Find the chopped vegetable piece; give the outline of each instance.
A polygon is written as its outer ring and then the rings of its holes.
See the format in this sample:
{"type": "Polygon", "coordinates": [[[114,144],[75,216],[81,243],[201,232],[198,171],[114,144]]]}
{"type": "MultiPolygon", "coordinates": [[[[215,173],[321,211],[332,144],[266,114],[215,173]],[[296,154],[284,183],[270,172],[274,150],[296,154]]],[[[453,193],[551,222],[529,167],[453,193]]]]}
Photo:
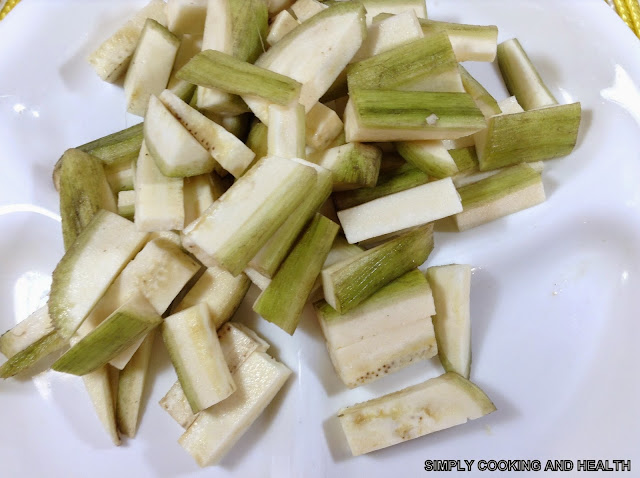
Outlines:
{"type": "Polygon", "coordinates": [[[261,160],[243,176],[212,205],[203,216],[185,228],[183,236],[183,245],[207,266],[219,265],[235,275],[241,273],[248,263],[278,228],[295,209],[316,180],[316,171],[311,167],[286,159],[274,157],[266,157],[261,160]]]}
{"type": "Polygon", "coordinates": [[[459,67],[462,83],[466,92],[471,95],[479,109],[481,110],[486,118],[493,116],[502,112],[497,102],[485,88],[472,76],[468,72],[462,65],[458,65],[459,67]]]}
{"type": "Polygon", "coordinates": [[[341,314],[349,311],[372,295],[384,286],[412,269],[421,265],[427,258],[433,248],[432,224],[407,232],[376,247],[351,258],[339,262],[321,271],[325,300],[341,314]]]}
{"type": "Polygon", "coordinates": [[[352,62],[355,62],[369,58],[386,51],[424,37],[419,21],[414,11],[409,11],[390,16],[379,21],[377,19],[369,26],[367,35],[360,49],[353,57],[352,62]]]}
{"type": "Polygon", "coordinates": [[[167,26],[170,31],[178,35],[191,34],[200,35],[204,32],[205,20],[207,9],[207,0],[168,0],[166,8],[167,20],[167,26]]]}
{"type": "Polygon", "coordinates": [[[454,216],[455,223],[460,231],[466,230],[544,202],[545,198],[544,188],[540,173],[525,163],[507,168],[496,174],[477,182],[461,187],[459,191],[464,211],[454,216]]]}
{"type": "Polygon", "coordinates": [[[496,56],[498,31],[497,27],[493,25],[487,26],[471,25],[436,21],[425,19],[420,19],[420,23],[425,36],[438,32],[445,32],[449,37],[457,62],[474,61],[493,62],[496,56]]]}
{"type": "Polygon", "coordinates": [[[143,139],[143,124],[140,123],[135,125],[82,145],[76,148],[100,159],[104,164],[109,166],[124,163],[128,163],[137,158],[143,139]]]}
{"type": "Polygon", "coordinates": [[[215,330],[211,325],[207,305],[199,304],[167,317],[163,324],[162,331],[164,341],[184,392],[194,413],[206,409],[228,397],[236,390],[236,386],[223,356],[218,337],[215,330]]]}
{"type": "Polygon", "coordinates": [[[184,178],[184,196],[185,218],[185,224],[188,225],[202,215],[210,205],[222,195],[227,188],[223,183],[220,177],[213,173],[184,178]]]}
{"type": "Polygon", "coordinates": [[[145,244],[148,234],[137,231],[133,223],[113,213],[101,210],[94,217],[91,222],[82,232],[74,244],[67,251],[53,272],[51,291],[48,304],[50,316],[60,335],[67,339],[71,337],[115,278],[125,266],[145,244]]]}
{"type": "Polygon", "coordinates": [[[356,456],[393,445],[437,431],[465,423],[469,420],[479,418],[496,410],[495,406],[479,387],[453,372],[448,372],[441,376],[384,396],[340,410],[338,416],[350,447],[352,454],[356,456]]]}
{"type": "Polygon", "coordinates": [[[323,150],[330,147],[330,143],[336,139],[343,130],[343,125],[342,121],[336,112],[318,101],[306,115],[306,145],[318,150],[323,150]]]}
{"type": "Polygon", "coordinates": [[[499,45],[497,50],[499,67],[509,93],[517,97],[519,103],[525,110],[529,110],[548,106],[557,105],[557,101],[544,83],[538,72],[519,42],[516,38],[504,42],[499,45]]]}
{"type": "Polygon", "coordinates": [[[253,307],[255,311],[268,321],[273,323],[292,336],[299,323],[301,314],[339,229],[338,225],[320,214],[316,214],[278,271],[269,285],[258,298],[253,307]]]}
{"type": "Polygon", "coordinates": [[[433,319],[436,340],[438,345],[438,355],[446,372],[455,372],[467,379],[470,377],[471,358],[470,288],[471,284],[471,266],[453,264],[428,268],[426,275],[433,292],[436,313],[433,319]]]}
{"type": "Polygon", "coordinates": [[[335,147],[314,155],[310,159],[319,165],[331,171],[333,180],[333,191],[339,191],[351,190],[361,188],[371,188],[377,183],[380,167],[382,152],[375,146],[358,143],[347,143],[347,144],[335,147]]]}
{"type": "Polygon", "coordinates": [[[426,141],[421,141],[399,142],[395,145],[398,152],[407,162],[413,165],[432,177],[440,179],[455,175],[458,171],[457,165],[441,141],[428,140],[426,141]]]}
{"type": "Polygon", "coordinates": [[[376,238],[413,227],[423,225],[460,212],[464,209],[450,177],[390,195],[338,212],[338,216],[348,241],[354,243],[376,238]],[[411,214],[398,214],[398,211],[411,211],[411,214]]]}
{"type": "Polygon", "coordinates": [[[266,38],[266,43],[270,46],[274,45],[284,37],[288,33],[294,29],[300,24],[287,10],[283,10],[275,16],[270,26],[268,34],[266,38]]]}
{"type": "Polygon", "coordinates": [[[134,219],[135,211],[135,191],[131,190],[126,191],[120,191],[118,194],[117,207],[119,215],[131,221],[135,220],[134,219]]]}
{"type": "Polygon", "coordinates": [[[305,125],[305,111],[303,106],[297,103],[287,106],[282,106],[274,104],[269,106],[269,125],[267,137],[267,142],[268,148],[267,152],[269,156],[277,156],[290,159],[297,158],[305,159],[305,149],[306,145],[305,136],[306,132],[305,125]]]}

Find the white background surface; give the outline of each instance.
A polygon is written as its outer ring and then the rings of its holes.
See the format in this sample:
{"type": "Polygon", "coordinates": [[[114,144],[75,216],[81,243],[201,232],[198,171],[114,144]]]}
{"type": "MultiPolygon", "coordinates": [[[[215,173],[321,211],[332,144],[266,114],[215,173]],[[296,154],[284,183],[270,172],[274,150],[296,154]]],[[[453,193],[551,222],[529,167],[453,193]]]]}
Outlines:
{"type": "MultiPolygon", "coordinates": [[[[428,3],[430,18],[499,26],[501,41],[517,35],[560,102],[582,101],[583,119],[578,146],[570,157],[549,162],[543,176],[549,201],[540,206],[462,234],[440,233],[428,265],[456,262],[476,265],[472,286],[473,355],[472,378],[494,401],[499,411],[479,420],[362,457],[351,458],[335,414],[340,407],[387,393],[442,373],[437,360],[419,363],[361,389],[346,391],[333,371],[314,318],[308,312],[293,339],[270,324],[258,320],[250,310],[257,293],[252,288],[238,316],[273,344],[272,353],[294,370],[294,376],[218,468],[201,470],[176,442],[182,431],[156,404],[175,378],[161,341],[156,341],[144,413],[137,437],[115,448],[99,424],[80,379],[52,372],[0,383],[0,477],[91,477],[257,476],[289,477],[423,475],[424,459],[633,459],[632,474],[640,467],[640,390],[636,347],[640,336],[640,43],[602,0],[548,1],[438,1],[428,3]]],[[[62,1],[24,0],[0,25],[0,330],[5,331],[34,310],[47,294],[50,274],[62,253],[57,197],[50,178],[53,165],[64,150],[138,122],[126,114],[121,88],[101,82],[84,59],[141,2],[119,1],[62,1]]],[[[495,65],[469,64],[468,68],[499,101],[506,96],[495,65]]]]}

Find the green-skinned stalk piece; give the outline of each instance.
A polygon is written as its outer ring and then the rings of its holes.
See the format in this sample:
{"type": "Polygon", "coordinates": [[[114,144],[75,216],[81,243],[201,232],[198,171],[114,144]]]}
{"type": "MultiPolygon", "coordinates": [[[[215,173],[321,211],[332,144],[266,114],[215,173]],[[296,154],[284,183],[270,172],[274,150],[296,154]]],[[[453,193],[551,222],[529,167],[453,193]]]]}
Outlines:
{"type": "Polygon", "coordinates": [[[332,175],[330,171],[314,165],[317,173],[316,182],[299,205],[253,258],[249,263],[249,267],[253,269],[266,278],[272,278],[280,265],[289,253],[300,233],[316,212],[329,197],[332,190],[332,175]]]}
{"type": "Polygon", "coordinates": [[[482,26],[435,21],[426,19],[419,19],[424,35],[428,36],[438,32],[445,32],[448,36],[452,46],[457,62],[470,61],[492,62],[496,56],[498,32],[498,28],[493,25],[482,26]]]}
{"type": "Polygon", "coordinates": [[[291,335],[295,332],[300,320],[301,314],[339,229],[339,225],[317,213],[275,275],[269,285],[258,298],[253,306],[253,310],[291,335]]]}
{"type": "Polygon", "coordinates": [[[433,357],[437,353],[436,342],[431,317],[435,312],[431,291],[423,274],[418,270],[413,270],[386,285],[357,307],[346,313],[341,315],[324,301],[315,302],[314,307],[326,341],[332,363],[342,381],[351,388],[369,383],[418,361],[433,357]]]}
{"type": "MultiPolygon", "coordinates": [[[[209,0],[208,2],[202,46],[202,50],[214,50],[225,53],[234,57],[240,61],[252,63],[264,50],[264,43],[267,35],[268,21],[267,3],[262,0],[209,0]]],[[[198,95],[197,104],[199,109],[216,113],[235,115],[247,111],[247,107],[240,97],[217,89],[207,88],[200,86],[197,90],[198,95]]]]}
{"type": "Polygon", "coordinates": [[[466,92],[471,95],[479,109],[481,110],[486,118],[499,114],[502,112],[497,102],[485,88],[472,76],[468,72],[462,65],[458,65],[459,67],[462,83],[466,92]]]}
{"type": "Polygon", "coordinates": [[[348,69],[348,83],[349,91],[357,89],[381,89],[385,90],[430,91],[464,92],[457,63],[447,33],[437,33],[402,45],[351,65],[348,69]]]}
{"type": "Polygon", "coordinates": [[[483,391],[473,383],[452,371],[438,377],[387,395],[339,410],[338,415],[352,454],[356,456],[393,445],[434,432],[465,423],[469,420],[477,419],[496,410],[495,406],[483,391]]]}
{"type": "Polygon", "coordinates": [[[470,307],[471,266],[467,265],[452,264],[427,268],[426,276],[433,292],[436,313],[433,318],[433,322],[440,360],[446,372],[455,372],[467,379],[470,375],[471,361],[471,332],[470,307]]]}
{"type": "Polygon", "coordinates": [[[127,112],[144,117],[151,96],[160,94],[167,86],[180,43],[180,39],[161,24],[149,18],[145,24],[124,81],[124,90],[127,103],[127,112]]]}
{"type": "Polygon", "coordinates": [[[155,329],[147,334],[140,346],[125,367],[120,371],[119,378],[116,402],[116,419],[118,427],[121,433],[131,438],[135,437],[138,425],[139,417],[150,358],[155,336],[155,329]]]}
{"type": "Polygon", "coordinates": [[[446,139],[455,139],[472,134],[485,128],[486,124],[483,114],[477,107],[471,96],[465,93],[396,91],[386,90],[353,90],[345,112],[345,132],[347,141],[400,141],[446,139]]]}
{"type": "Polygon", "coordinates": [[[135,125],[79,146],[76,148],[100,159],[106,165],[113,165],[130,161],[136,159],[142,143],[143,137],[143,124],[140,123],[135,125]]]}
{"type": "MultiPolygon", "coordinates": [[[[322,11],[291,31],[256,60],[255,65],[289,77],[302,84],[299,101],[308,113],[326,92],[360,47],[366,34],[365,10],[362,4],[354,2],[341,2],[322,11]]],[[[264,123],[268,125],[268,111],[269,101],[261,98],[243,97],[247,104],[258,118],[264,123]]]]}
{"type": "Polygon", "coordinates": [[[256,161],[266,156],[267,156],[268,146],[268,129],[265,124],[256,119],[250,128],[246,143],[247,146],[254,152],[256,161]]]}
{"type": "Polygon", "coordinates": [[[41,359],[51,354],[60,350],[68,345],[68,341],[64,339],[55,331],[51,331],[26,347],[13,355],[0,367],[0,378],[6,379],[27,370],[34,365],[41,359]]]}
{"type": "Polygon", "coordinates": [[[375,146],[358,143],[348,143],[313,155],[310,159],[319,165],[331,171],[333,180],[333,191],[343,191],[361,188],[369,188],[374,187],[378,179],[382,154],[381,150],[375,146]]]}
{"type": "Polygon", "coordinates": [[[337,210],[341,210],[351,208],[382,197],[409,189],[425,184],[429,181],[429,176],[419,169],[412,165],[408,164],[404,164],[398,168],[386,171],[381,171],[375,187],[369,188],[362,188],[354,190],[334,193],[333,198],[334,203],[337,210]]]}
{"type": "Polygon", "coordinates": [[[213,328],[218,329],[233,316],[249,289],[251,282],[245,274],[240,274],[235,277],[228,272],[218,267],[209,267],[195,283],[172,311],[173,314],[201,303],[206,303],[213,328]]]}
{"type": "Polygon", "coordinates": [[[458,174],[467,174],[477,172],[479,167],[475,146],[468,146],[470,147],[459,148],[448,150],[449,155],[452,157],[458,170],[458,174]]]}
{"type": "Polygon", "coordinates": [[[514,38],[506,41],[498,45],[497,53],[498,57],[498,64],[506,86],[510,94],[516,96],[518,102],[524,110],[529,110],[558,104],[557,101],[543,81],[535,67],[522,47],[518,40],[514,38]]]}
{"type": "Polygon", "coordinates": [[[164,341],[184,392],[194,413],[201,411],[225,399],[235,391],[236,387],[224,357],[216,331],[211,324],[206,304],[199,304],[167,317],[163,323],[162,332],[164,341]]]}
{"type": "Polygon", "coordinates": [[[219,265],[234,275],[240,274],[249,262],[300,203],[315,182],[317,174],[313,168],[288,159],[273,157],[267,157],[262,159],[243,176],[210,207],[205,214],[186,228],[183,233],[183,245],[207,266],[219,265]]]}
{"type": "Polygon", "coordinates": [[[159,170],[167,177],[178,178],[188,177],[211,172],[216,167],[216,162],[210,153],[171,112],[156,95],[152,95],[149,99],[147,112],[145,117],[144,130],[145,143],[159,170]]]}
{"type": "Polygon", "coordinates": [[[200,144],[215,161],[211,161],[213,171],[220,173],[228,171],[235,177],[241,176],[248,168],[255,158],[254,154],[243,142],[221,125],[210,119],[180,99],[168,89],[160,94],[159,99],[167,109],[180,123],[200,144]]]}
{"type": "Polygon", "coordinates": [[[325,300],[340,313],[344,313],[354,308],[384,286],[409,271],[421,265],[427,258],[433,248],[432,224],[407,232],[359,255],[337,263],[322,271],[322,278],[325,300]]]}
{"type": "Polygon", "coordinates": [[[274,104],[269,105],[269,126],[267,136],[267,154],[270,156],[275,156],[292,159],[295,158],[305,159],[306,150],[305,108],[297,102],[286,106],[274,104]]]}
{"type": "Polygon", "coordinates": [[[108,317],[97,327],[74,345],[52,365],[52,370],[78,375],[85,375],[103,366],[162,322],[162,318],[157,313],[155,309],[142,294],[138,293],[108,317]]]}
{"type": "Polygon", "coordinates": [[[301,84],[291,78],[237,59],[230,55],[214,50],[205,50],[192,58],[177,74],[178,78],[200,86],[218,89],[228,93],[260,97],[272,103],[287,105],[298,98],[300,94],[301,84]]]}
{"type": "Polygon", "coordinates": [[[542,203],[545,199],[545,193],[540,173],[527,164],[520,164],[505,169],[494,175],[474,183],[461,187],[458,191],[460,195],[464,211],[454,216],[457,227],[460,231],[465,230],[542,203]]]}
{"type": "Polygon", "coordinates": [[[76,149],[68,149],[61,158],[60,177],[60,211],[63,237],[65,249],[69,249],[77,237],[88,224],[97,212],[102,209],[113,212],[118,211],[114,195],[107,180],[101,161],[89,154],[76,149]]]}
{"type": "Polygon", "coordinates": [[[476,149],[479,161],[479,170],[484,171],[499,168],[523,162],[530,162],[556,158],[569,154],[576,145],[581,118],[581,107],[580,102],[566,105],[560,105],[517,113],[497,115],[489,119],[486,134],[476,134],[476,149]]]}
{"type": "Polygon", "coordinates": [[[10,358],[16,354],[54,331],[55,329],[48,314],[48,306],[41,307],[0,336],[0,351],[5,357],[10,358]]]}
{"type": "Polygon", "coordinates": [[[166,26],[167,20],[165,10],[165,2],[161,0],[152,0],[132,17],[110,37],[106,40],[89,56],[88,61],[100,77],[105,81],[113,83],[121,77],[127,69],[134,53],[146,20],[151,18],[166,26]]]}
{"type": "Polygon", "coordinates": [[[116,277],[125,266],[145,244],[148,234],[137,231],[134,224],[114,213],[102,210],[94,216],[91,222],[82,232],[72,246],[65,254],[54,270],[49,301],[49,314],[60,335],[68,340],[81,324],[116,277]]]}
{"type": "Polygon", "coordinates": [[[375,200],[347,209],[339,211],[338,215],[345,234],[350,243],[358,243],[363,241],[380,240],[391,234],[396,234],[410,228],[420,226],[462,212],[463,208],[451,178],[445,178],[379,198],[375,200]],[[399,211],[411,211],[411,213],[399,214],[399,211]]]}
{"type": "Polygon", "coordinates": [[[322,103],[317,102],[306,115],[306,144],[318,151],[326,149],[334,142],[343,130],[344,124],[336,112],[322,103]]]}
{"type": "Polygon", "coordinates": [[[441,141],[429,140],[431,141],[421,141],[399,142],[395,144],[397,152],[409,163],[420,169],[426,174],[434,178],[439,179],[452,176],[459,172],[456,163],[446,149],[441,141]]]}

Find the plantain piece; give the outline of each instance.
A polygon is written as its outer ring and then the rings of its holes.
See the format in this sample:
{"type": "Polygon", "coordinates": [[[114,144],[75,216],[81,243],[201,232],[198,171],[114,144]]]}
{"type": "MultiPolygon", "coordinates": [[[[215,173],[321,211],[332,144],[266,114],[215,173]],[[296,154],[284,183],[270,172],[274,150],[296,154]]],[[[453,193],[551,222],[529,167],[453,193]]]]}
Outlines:
{"type": "MultiPolygon", "coordinates": [[[[114,194],[119,193],[122,191],[130,191],[134,190],[134,161],[104,166],[104,172],[108,182],[114,194]]],[[[137,154],[139,156],[139,150],[137,154]]]]}
{"type": "Polygon", "coordinates": [[[470,307],[471,266],[467,265],[452,264],[427,268],[426,276],[432,289],[436,313],[433,318],[433,322],[440,360],[446,372],[455,372],[469,380],[471,363],[471,332],[470,307]]]}
{"type": "Polygon", "coordinates": [[[459,62],[470,61],[493,62],[496,56],[497,45],[498,29],[495,25],[489,25],[485,26],[435,21],[424,18],[419,20],[424,34],[427,36],[437,32],[444,32],[448,35],[457,61],[459,62]]]}
{"type": "Polygon", "coordinates": [[[471,95],[479,109],[481,110],[487,119],[494,115],[502,113],[502,112],[497,102],[483,86],[472,76],[468,72],[462,65],[458,65],[459,67],[462,83],[466,92],[471,95]]]}
{"type": "Polygon", "coordinates": [[[223,269],[216,267],[209,267],[172,311],[174,313],[182,311],[203,302],[207,306],[212,325],[215,329],[219,328],[232,317],[244,298],[251,283],[245,274],[240,274],[235,277],[223,269]]]}
{"type": "Polygon", "coordinates": [[[202,35],[183,34],[181,38],[181,42],[172,69],[170,77],[168,81],[166,89],[171,91],[182,100],[188,103],[193,99],[196,90],[196,86],[188,82],[181,80],[176,77],[177,72],[194,56],[202,50],[202,35]]]}
{"type": "Polygon", "coordinates": [[[377,147],[360,143],[348,143],[313,155],[310,159],[322,167],[331,171],[334,191],[343,191],[361,188],[370,188],[376,185],[379,173],[382,153],[377,147]]]}
{"type": "Polygon", "coordinates": [[[352,90],[345,112],[345,126],[346,140],[367,142],[376,141],[400,141],[446,139],[455,139],[472,134],[487,127],[483,114],[476,106],[471,96],[465,93],[422,92],[381,90],[352,90]]]}
{"type": "Polygon", "coordinates": [[[405,12],[379,19],[376,17],[371,25],[368,26],[367,35],[361,47],[351,61],[352,63],[366,59],[394,48],[424,37],[421,26],[414,11],[410,10],[405,12]]]}
{"type": "Polygon", "coordinates": [[[398,153],[409,163],[418,168],[433,178],[440,179],[452,176],[458,173],[458,168],[454,160],[444,146],[442,141],[430,140],[424,141],[415,141],[399,142],[395,145],[398,153]]]}
{"type": "Polygon", "coordinates": [[[113,387],[114,377],[118,372],[108,365],[104,365],[93,372],[87,374],[82,377],[85,387],[99,419],[105,430],[109,435],[114,445],[121,445],[121,440],[116,421],[115,414],[115,399],[113,387]]]}
{"type": "Polygon", "coordinates": [[[455,223],[460,231],[466,230],[544,202],[545,198],[544,188],[540,173],[526,164],[520,164],[505,169],[494,175],[471,184],[461,187],[459,191],[464,211],[454,216],[455,223]]]}
{"type": "Polygon", "coordinates": [[[135,209],[135,199],[136,195],[134,190],[129,190],[127,191],[120,191],[118,194],[117,207],[117,211],[119,215],[131,221],[134,221],[135,209]]]}
{"type": "Polygon", "coordinates": [[[486,134],[476,134],[476,149],[478,156],[480,170],[485,171],[524,162],[538,161],[560,157],[569,154],[576,145],[581,118],[581,107],[580,102],[566,105],[560,105],[517,113],[497,115],[489,118],[486,134]]]}
{"type": "Polygon", "coordinates": [[[340,410],[338,416],[350,447],[352,454],[356,456],[393,445],[437,431],[465,423],[470,420],[479,418],[496,410],[495,406],[480,388],[454,372],[448,372],[443,375],[393,393],[349,407],[340,410]]]}
{"type": "MultiPolygon", "coordinates": [[[[159,97],[161,101],[167,109],[179,122],[200,144],[209,154],[209,158],[204,162],[208,165],[201,170],[208,169],[211,163],[211,169],[219,173],[226,171],[230,172],[234,177],[240,177],[248,168],[255,158],[253,153],[243,142],[221,125],[213,121],[190,106],[166,89],[159,97]]],[[[209,172],[204,170],[203,174],[209,172]]]]}
{"type": "Polygon", "coordinates": [[[380,172],[376,186],[371,188],[362,188],[350,191],[338,192],[333,195],[333,200],[337,210],[342,210],[357,206],[376,199],[409,189],[425,184],[429,181],[428,175],[411,165],[407,164],[393,170],[380,172]]]}
{"type": "Polygon", "coordinates": [[[208,310],[206,304],[199,304],[167,317],[163,323],[162,332],[164,341],[177,374],[182,388],[194,413],[208,408],[225,399],[236,390],[236,386],[224,358],[218,337],[215,330],[211,326],[208,310]]]}
{"type": "Polygon", "coordinates": [[[303,164],[314,168],[317,174],[314,186],[308,191],[306,196],[280,227],[251,260],[246,272],[255,284],[263,290],[268,285],[267,281],[273,277],[280,265],[287,256],[304,227],[313,217],[316,212],[329,197],[332,189],[332,173],[326,169],[304,161],[303,164]]]}
{"type": "Polygon", "coordinates": [[[215,161],[209,152],[201,144],[164,105],[156,95],[150,97],[148,110],[145,118],[144,129],[145,143],[158,168],[164,176],[175,178],[188,177],[211,172],[215,166],[215,161]]]}
{"type": "Polygon", "coordinates": [[[109,38],[102,43],[88,58],[89,63],[100,77],[105,81],[112,83],[118,80],[127,69],[135,50],[147,18],[150,18],[166,26],[165,3],[161,0],[152,0],[140,10],[124,25],[109,38]]]}
{"type": "Polygon", "coordinates": [[[427,18],[427,11],[425,3],[419,0],[363,0],[362,2],[366,9],[367,13],[367,25],[371,24],[377,16],[384,13],[389,14],[399,14],[407,12],[413,12],[417,17],[422,19],[427,18]]]}
{"type": "Polygon", "coordinates": [[[421,265],[427,258],[433,248],[432,224],[414,229],[371,249],[364,251],[358,255],[339,262],[321,271],[325,301],[340,313],[345,313],[354,308],[387,284],[409,271],[421,265]]]}
{"type": "Polygon", "coordinates": [[[297,103],[286,106],[282,106],[275,104],[269,106],[269,126],[267,134],[267,155],[291,159],[296,158],[305,159],[306,151],[305,153],[306,143],[305,136],[306,132],[305,125],[305,111],[303,106],[297,103]]]}
{"type": "Polygon", "coordinates": [[[436,33],[391,49],[353,64],[348,69],[348,85],[349,91],[360,89],[370,89],[445,92],[464,92],[456,59],[451,46],[448,35],[444,33],[436,33]]]}
{"type": "Polygon", "coordinates": [[[137,231],[133,223],[113,213],[101,210],[94,217],[91,222],[78,237],[71,248],[67,250],[53,272],[51,289],[48,305],[49,314],[59,334],[65,339],[69,339],[82,323],[116,277],[125,266],[145,244],[148,234],[137,231]]]}
{"type": "Polygon", "coordinates": [[[180,43],[180,39],[172,33],[165,27],[154,20],[148,18],[143,29],[124,81],[124,89],[127,102],[127,111],[138,116],[145,116],[150,97],[161,93],[167,86],[180,43]]]}
{"type": "Polygon", "coordinates": [[[141,293],[137,293],[129,300],[103,321],[100,325],[90,332],[76,343],[52,365],[52,370],[78,375],[85,375],[103,366],[162,322],[161,318],[153,307],[141,293]]]}
{"type": "Polygon", "coordinates": [[[183,233],[183,245],[207,266],[219,265],[234,275],[240,274],[255,255],[300,203],[310,187],[315,183],[317,173],[313,168],[284,158],[267,157],[262,159],[243,176],[210,207],[205,214],[186,228],[183,233]]]}
{"type": "Polygon", "coordinates": [[[184,226],[184,201],[183,190],[184,182],[183,178],[171,178],[164,175],[158,167],[147,148],[145,140],[141,149],[136,168],[135,193],[135,224],[137,229],[141,231],[160,231],[181,230],[184,226]]]}
{"type": "Polygon", "coordinates": [[[167,26],[170,31],[177,35],[183,35],[187,34],[196,35],[202,35],[204,31],[206,13],[207,11],[207,0],[168,0],[166,8],[167,20],[167,26]]]}
{"type": "Polygon", "coordinates": [[[194,84],[209,88],[216,88],[225,92],[243,95],[260,97],[271,103],[282,105],[288,105],[299,97],[301,85],[296,81],[288,77],[237,59],[230,55],[214,50],[205,50],[194,56],[178,73],[176,77],[194,84]]]}
{"type": "Polygon", "coordinates": [[[63,155],[60,161],[60,211],[63,237],[65,249],[69,249],[83,229],[88,225],[96,213],[102,209],[113,212],[118,211],[114,195],[106,178],[103,166],[100,160],[88,154],[77,149],[69,149],[63,155]]]}
{"type": "MultiPolygon", "coordinates": [[[[345,2],[330,6],[290,32],[256,60],[255,65],[294,79],[302,85],[298,102],[303,105],[307,113],[324,94],[360,47],[366,32],[364,17],[364,6],[355,2],[345,2]]],[[[268,107],[270,102],[262,98],[244,97],[247,104],[258,118],[268,126],[268,107]]]]}
{"type": "Polygon", "coordinates": [[[354,243],[379,238],[414,227],[419,226],[462,212],[463,208],[459,197],[451,178],[445,178],[406,190],[379,198],[364,204],[337,212],[346,236],[350,243],[354,243]],[[411,214],[398,214],[398,211],[411,211],[411,214]]]}
{"type": "Polygon", "coordinates": [[[110,166],[129,162],[136,159],[139,153],[143,138],[143,124],[140,123],[135,125],[79,146],[76,148],[102,160],[105,166],[110,166]]]}
{"type": "Polygon", "coordinates": [[[301,23],[292,15],[287,10],[283,10],[274,17],[269,29],[269,31],[265,41],[270,46],[272,46],[282,39],[287,34],[298,26],[301,23]]]}
{"type": "Polygon", "coordinates": [[[338,224],[317,213],[314,217],[267,287],[254,303],[253,310],[288,333],[292,336],[299,323],[302,311],[311,293],[316,280],[321,270],[339,229],[338,224]]]}
{"type": "Polygon", "coordinates": [[[180,438],[179,443],[196,461],[201,466],[216,465],[265,409],[285,383],[291,373],[287,367],[262,352],[256,351],[237,369],[233,376],[237,389],[234,395],[206,410],[200,412],[195,420],[180,438]]]}
{"type": "Polygon", "coordinates": [[[325,301],[315,302],[314,308],[324,335],[331,359],[335,369],[341,379],[348,387],[352,388],[371,382],[396,371],[416,361],[430,358],[438,352],[431,317],[436,312],[430,287],[420,270],[413,270],[392,281],[351,311],[341,315],[325,301]]]}
{"type": "Polygon", "coordinates": [[[214,173],[209,174],[205,174],[184,179],[184,190],[185,224],[188,225],[202,215],[211,204],[221,196],[227,189],[221,178],[214,173]]]}
{"type": "Polygon", "coordinates": [[[255,161],[267,156],[268,146],[268,129],[265,124],[256,119],[251,126],[247,139],[246,144],[255,154],[255,161]]]}
{"type": "MultiPolygon", "coordinates": [[[[202,51],[213,50],[228,54],[243,62],[253,63],[264,50],[264,40],[267,36],[268,20],[267,4],[262,0],[209,0],[207,10],[203,40],[202,51]]],[[[197,90],[197,105],[198,109],[221,114],[235,115],[248,111],[246,104],[237,96],[215,89],[207,88],[200,86],[197,90]]]]}
{"type": "Polygon", "coordinates": [[[517,39],[515,38],[501,43],[497,48],[498,64],[506,86],[510,94],[515,96],[524,110],[529,110],[559,104],[543,81],[535,67],[517,39]]]}
{"type": "Polygon", "coordinates": [[[310,110],[306,115],[306,134],[305,132],[306,145],[311,147],[318,151],[331,147],[331,143],[338,137],[343,130],[343,123],[337,113],[318,101],[310,110]]]}
{"type": "Polygon", "coordinates": [[[142,399],[146,381],[149,362],[155,337],[155,330],[152,330],[144,339],[140,346],[127,364],[119,373],[118,390],[116,397],[116,420],[119,431],[130,438],[134,438],[137,430],[142,399]]]}

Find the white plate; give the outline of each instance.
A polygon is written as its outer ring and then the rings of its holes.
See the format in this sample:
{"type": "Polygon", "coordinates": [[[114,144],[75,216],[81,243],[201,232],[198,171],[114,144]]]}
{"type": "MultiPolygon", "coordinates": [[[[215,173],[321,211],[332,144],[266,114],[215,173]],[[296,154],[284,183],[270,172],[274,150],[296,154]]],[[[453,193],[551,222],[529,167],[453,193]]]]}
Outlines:
{"type": "MultiPolygon", "coordinates": [[[[389,392],[442,373],[437,361],[419,363],[368,386],[347,392],[334,374],[315,320],[308,314],[293,339],[252,314],[250,304],[257,294],[252,290],[238,315],[274,344],[276,355],[296,373],[272,404],[217,468],[201,470],[176,442],[182,430],[156,404],[175,378],[160,341],[155,344],[151,380],[138,436],[119,448],[113,447],[97,419],[79,379],[54,373],[0,383],[0,476],[109,477],[240,476],[358,476],[421,475],[425,459],[631,459],[640,465],[640,393],[636,348],[640,333],[640,92],[640,43],[602,1],[438,1],[428,4],[431,18],[499,26],[501,41],[518,35],[555,95],[563,102],[582,101],[584,113],[578,148],[569,157],[549,163],[544,175],[548,199],[543,205],[462,234],[439,234],[429,264],[456,262],[475,264],[472,288],[473,358],[472,378],[494,401],[499,411],[480,420],[358,458],[351,458],[335,415],[340,407],[389,392]]],[[[65,149],[133,124],[135,119],[126,115],[121,88],[100,82],[84,59],[140,2],[120,1],[63,1],[25,0],[0,25],[0,166],[0,329],[7,330],[42,302],[48,290],[48,278],[62,252],[56,193],[50,179],[53,164],[65,149]]],[[[468,67],[499,100],[507,95],[493,65],[473,64],[468,67]]]]}

